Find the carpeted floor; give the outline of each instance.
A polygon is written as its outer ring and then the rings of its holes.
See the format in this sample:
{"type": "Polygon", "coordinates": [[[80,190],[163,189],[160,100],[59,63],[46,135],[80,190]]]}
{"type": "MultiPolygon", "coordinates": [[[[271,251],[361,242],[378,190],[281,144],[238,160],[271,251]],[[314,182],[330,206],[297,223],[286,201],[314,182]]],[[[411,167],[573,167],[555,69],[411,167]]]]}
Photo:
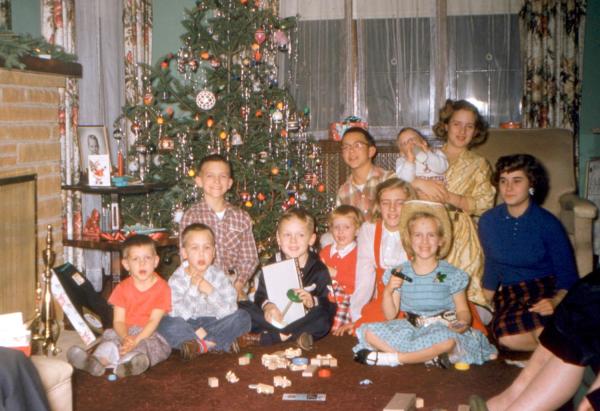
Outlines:
{"type": "Polygon", "coordinates": [[[255,355],[249,366],[238,366],[237,354],[209,354],[190,362],[182,362],[176,351],[167,361],[156,366],[140,376],[127,378],[113,382],[77,371],[74,375],[74,391],[75,411],[108,410],[278,410],[282,409],[291,410],[319,409],[336,410],[382,410],[395,392],[414,393],[425,399],[425,410],[441,409],[456,410],[459,404],[465,404],[470,394],[477,393],[487,398],[507,387],[521,369],[498,360],[479,366],[472,366],[468,371],[429,369],[422,365],[399,366],[394,368],[367,366],[353,362],[351,348],[355,342],[352,337],[337,337],[329,336],[315,344],[315,348],[307,356],[330,353],[338,359],[340,365],[332,370],[332,378],[303,378],[300,373],[287,370],[270,371],[261,365],[259,356],[290,346],[258,347],[247,350],[255,355]],[[292,386],[286,389],[276,388],[274,395],[260,395],[248,388],[249,384],[259,383],[272,384],[274,375],[286,375],[292,382],[292,386]],[[296,393],[326,393],[325,403],[282,401],[283,392],[296,393]],[[229,384],[224,377],[228,370],[233,370],[241,380],[236,384],[229,384]],[[208,388],[207,379],[212,376],[219,377],[220,388],[208,388]],[[373,381],[370,385],[358,384],[364,378],[373,381]]]}

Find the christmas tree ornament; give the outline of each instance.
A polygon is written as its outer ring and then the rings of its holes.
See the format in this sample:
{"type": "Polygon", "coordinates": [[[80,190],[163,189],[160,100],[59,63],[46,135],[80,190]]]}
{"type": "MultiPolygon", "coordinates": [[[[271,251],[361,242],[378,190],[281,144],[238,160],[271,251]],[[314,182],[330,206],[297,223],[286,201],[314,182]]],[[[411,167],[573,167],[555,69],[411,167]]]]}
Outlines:
{"type": "Polygon", "coordinates": [[[219,137],[222,141],[223,140],[227,139],[228,135],[226,131],[222,131],[219,133],[219,137]]]}
{"type": "Polygon", "coordinates": [[[254,37],[255,41],[260,45],[262,45],[266,39],[266,35],[265,31],[261,28],[260,28],[255,32],[254,37]]]}
{"type": "Polygon", "coordinates": [[[128,162],[128,169],[131,174],[136,174],[139,169],[139,163],[137,159],[138,158],[134,158],[129,161],[128,162]]]}
{"type": "Polygon", "coordinates": [[[212,60],[211,58],[210,64],[212,68],[219,68],[221,64],[219,59],[215,58],[213,58],[212,60]]]}
{"type": "Polygon", "coordinates": [[[140,131],[141,125],[139,122],[140,121],[134,121],[131,126],[131,131],[137,135],[138,132],[140,131]]]}
{"type": "Polygon", "coordinates": [[[260,49],[260,45],[257,43],[252,43],[251,48],[254,51],[256,51],[260,49]]]}
{"type": "Polygon", "coordinates": [[[321,193],[325,192],[325,185],[321,183],[317,186],[317,190],[320,194],[321,193]]]}
{"type": "Polygon", "coordinates": [[[260,118],[264,115],[263,114],[262,109],[261,111],[260,109],[255,112],[255,117],[260,118]]]}
{"type": "Polygon", "coordinates": [[[172,118],[174,114],[174,110],[171,106],[167,107],[165,111],[168,117],[171,118],[172,118]]]}
{"type": "Polygon", "coordinates": [[[158,116],[157,117],[156,121],[158,125],[163,125],[164,123],[164,118],[160,115],[158,116]]]}
{"type": "Polygon", "coordinates": [[[262,201],[260,202],[265,201],[266,197],[266,195],[264,193],[260,192],[256,195],[257,200],[262,201]]]}
{"type": "Polygon", "coordinates": [[[243,202],[249,201],[251,197],[251,194],[249,192],[245,191],[244,191],[240,193],[240,198],[241,198],[243,202]]]}
{"type": "Polygon", "coordinates": [[[262,151],[258,153],[258,157],[260,162],[265,163],[269,155],[266,151],[262,151]]]}
{"type": "Polygon", "coordinates": [[[246,58],[243,58],[242,60],[242,64],[245,66],[249,66],[250,64],[250,59],[246,58]]]}
{"type": "Polygon", "coordinates": [[[154,166],[159,167],[162,165],[162,156],[159,154],[157,154],[152,157],[152,161],[154,165],[154,166]]]}
{"type": "Polygon", "coordinates": [[[154,97],[152,93],[149,92],[145,94],[144,93],[143,100],[144,105],[149,106],[153,103],[154,97]]]}
{"type": "Polygon", "coordinates": [[[206,126],[209,128],[213,128],[211,127],[213,126],[215,122],[213,118],[211,117],[209,117],[206,122],[206,126]]]}
{"type": "Polygon", "coordinates": [[[284,103],[281,101],[280,101],[276,103],[276,106],[277,110],[283,110],[284,108],[284,103]]]}
{"type": "Polygon", "coordinates": [[[242,5],[246,5],[248,4],[248,0],[240,0],[240,2],[242,5]]]}
{"type": "Polygon", "coordinates": [[[198,68],[198,61],[196,60],[191,60],[189,63],[190,69],[193,71],[191,72],[196,72],[198,68]]]}
{"type": "Polygon", "coordinates": [[[206,89],[200,91],[196,96],[196,105],[202,110],[207,111],[213,109],[216,103],[216,98],[215,94],[211,91],[206,89]]]}
{"type": "Polygon", "coordinates": [[[272,118],[273,122],[278,123],[282,121],[283,119],[283,114],[281,111],[277,110],[276,111],[275,110],[271,116],[271,120],[272,118]]]}
{"type": "Polygon", "coordinates": [[[208,60],[210,57],[210,55],[208,51],[202,51],[200,54],[200,58],[203,60],[208,60]]]}
{"type": "Polygon", "coordinates": [[[168,70],[169,68],[169,62],[166,60],[165,60],[161,62],[161,69],[164,70],[168,70]]]}
{"type": "Polygon", "coordinates": [[[244,202],[244,206],[247,208],[251,208],[253,205],[252,201],[248,200],[249,201],[244,202]]]}
{"type": "Polygon", "coordinates": [[[190,168],[187,173],[189,177],[195,177],[196,173],[194,169],[192,168],[190,168]]]}
{"type": "Polygon", "coordinates": [[[280,131],[280,135],[282,138],[286,138],[288,137],[288,133],[287,130],[283,129],[280,131]]]}
{"type": "Polygon", "coordinates": [[[238,146],[243,144],[242,136],[240,134],[236,129],[233,129],[231,135],[231,144],[234,146],[238,146]]]}
{"type": "Polygon", "coordinates": [[[159,150],[164,151],[170,151],[174,150],[175,146],[175,143],[173,138],[168,136],[161,136],[159,140],[159,150]]]}
{"type": "Polygon", "coordinates": [[[275,176],[279,174],[280,171],[278,167],[275,166],[271,168],[271,174],[275,176]]]}
{"type": "Polygon", "coordinates": [[[257,49],[254,53],[254,59],[256,62],[260,62],[262,59],[262,53],[258,50],[257,49]]]}

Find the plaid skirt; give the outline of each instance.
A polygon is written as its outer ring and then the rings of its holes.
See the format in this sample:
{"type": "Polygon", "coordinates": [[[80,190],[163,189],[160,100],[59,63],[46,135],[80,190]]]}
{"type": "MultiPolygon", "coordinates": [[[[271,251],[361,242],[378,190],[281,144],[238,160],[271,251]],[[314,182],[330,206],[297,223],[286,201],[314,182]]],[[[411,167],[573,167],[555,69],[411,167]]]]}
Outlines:
{"type": "Polygon", "coordinates": [[[336,282],[333,285],[333,293],[335,301],[337,304],[337,308],[333,323],[330,331],[338,330],[337,329],[344,325],[352,322],[351,318],[350,305],[350,300],[351,294],[347,294],[336,282]]]}
{"type": "Polygon", "coordinates": [[[525,333],[544,326],[550,316],[541,316],[540,314],[528,311],[532,305],[541,300],[547,298],[552,298],[555,294],[555,276],[548,276],[542,278],[521,282],[514,284],[501,286],[494,296],[494,302],[495,312],[491,324],[492,332],[496,339],[506,335],[513,335],[525,333]]]}

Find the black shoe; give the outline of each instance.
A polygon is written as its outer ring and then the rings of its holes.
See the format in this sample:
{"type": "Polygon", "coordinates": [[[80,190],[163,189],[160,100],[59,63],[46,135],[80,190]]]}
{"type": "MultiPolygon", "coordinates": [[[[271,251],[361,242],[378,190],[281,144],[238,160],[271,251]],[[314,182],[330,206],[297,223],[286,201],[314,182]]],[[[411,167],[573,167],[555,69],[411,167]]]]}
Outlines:
{"type": "Polygon", "coordinates": [[[451,368],[452,364],[449,359],[449,357],[447,353],[443,353],[430,360],[426,362],[425,361],[425,365],[429,367],[433,366],[444,369],[448,369],[451,368]]]}
{"type": "Polygon", "coordinates": [[[367,349],[362,349],[355,353],[353,358],[355,362],[356,362],[367,365],[372,365],[373,361],[372,361],[367,358],[372,351],[367,349]]]}
{"type": "Polygon", "coordinates": [[[487,405],[484,399],[481,397],[477,395],[471,395],[469,398],[469,403],[470,411],[488,411],[487,405]]]}

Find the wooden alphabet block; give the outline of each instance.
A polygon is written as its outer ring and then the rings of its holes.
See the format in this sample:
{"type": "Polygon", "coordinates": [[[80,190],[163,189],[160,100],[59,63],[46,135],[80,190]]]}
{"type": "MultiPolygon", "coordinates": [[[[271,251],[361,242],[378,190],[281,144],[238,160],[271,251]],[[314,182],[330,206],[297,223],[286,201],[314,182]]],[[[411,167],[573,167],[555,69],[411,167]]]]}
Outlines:
{"type": "Polygon", "coordinates": [[[238,358],[238,364],[241,366],[249,365],[250,363],[250,358],[246,356],[242,356],[238,358]]]}
{"type": "Polygon", "coordinates": [[[214,377],[209,377],[208,379],[208,383],[209,387],[214,388],[220,387],[219,386],[219,382],[218,378],[214,377]]]}
{"type": "Polygon", "coordinates": [[[318,367],[314,365],[308,365],[304,371],[303,369],[302,376],[305,377],[313,377],[318,367]]]}
{"type": "Polygon", "coordinates": [[[416,394],[412,393],[396,393],[384,409],[384,411],[414,411],[416,403],[416,394]]]}

